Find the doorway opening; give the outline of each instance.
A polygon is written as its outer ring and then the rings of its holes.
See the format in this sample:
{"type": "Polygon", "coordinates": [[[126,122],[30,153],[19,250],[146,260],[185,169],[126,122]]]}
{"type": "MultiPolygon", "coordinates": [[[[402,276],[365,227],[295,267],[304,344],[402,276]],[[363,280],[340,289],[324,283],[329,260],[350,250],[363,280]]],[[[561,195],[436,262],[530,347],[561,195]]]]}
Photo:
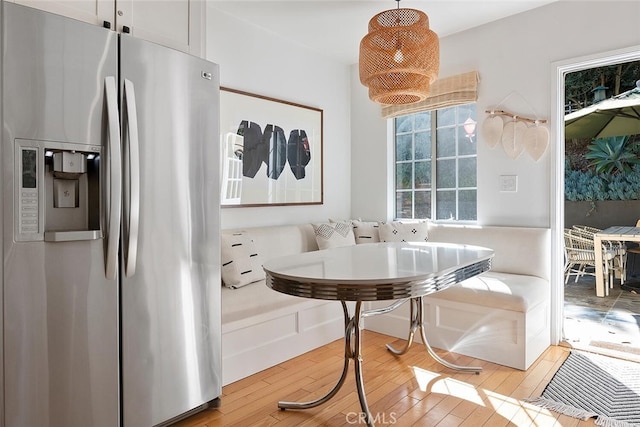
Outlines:
{"type": "MultiPolygon", "coordinates": [[[[595,276],[583,275],[576,282],[573,276],[565,286],[564,267],[564,230],[579,225],[602,229],[612,225],[634,225],[640,217],[640,200],[637,208],[626,209],[628,218],[614,216],[622,210],[604,206],[596,206],[598,198],[611,199],[610,195],[584,195],[583,214],[575,217],[573,205],[565,201],[566,192],[579,193],[580,189],[568,188],[584,182],[585,177],[573,172],[580,169],[585,176],[602,174],[604,169],[600,167],[596,174],[597,157],[589,153],[612,144],[620,145],[621,141],[602,141],[594,145],[595,137],[573,138],[571,130],[565,134],[565,114],[581,109],[631,88],[627,81],[621,84],[620,75],[608,85],[602,73],[606,70],[622,71],[640,63],[640,46],[596,56],[585,57],[554,64],[556,87],[554,112],[557,141],[553,180],[554,194],[552,226],[554,246],[553,277],[559,285],[553,290],[552,303],[556,327],[554,331],[557,341],[569,346],[640,361],[640,287],[637,292],[632,288],[621,286],[620,278],[615,280],[609,296],[602,298],[595,295],[595,276]],[[571,85],[579,86],[581,77],[600,75],[602,79],[596,85],[571,92],[571,85]],[[596,211],[605,217],[596,216],[596,211]]],[[[640,136],[626,139],[627,149],[631,151],[629,173],[633,172],[635,159],[640,163],[640,136]]],[[[629,256],[629,279],[640,283],[640,257],[629,256]]],[[[625,171],[616,171],[614,166],[613,171],[619,177],[625,171]]],[[[601,165],[612,159],[601,160],[601,165]]],[[[635,78],[640,81],[640,74],[635,78]]]]}

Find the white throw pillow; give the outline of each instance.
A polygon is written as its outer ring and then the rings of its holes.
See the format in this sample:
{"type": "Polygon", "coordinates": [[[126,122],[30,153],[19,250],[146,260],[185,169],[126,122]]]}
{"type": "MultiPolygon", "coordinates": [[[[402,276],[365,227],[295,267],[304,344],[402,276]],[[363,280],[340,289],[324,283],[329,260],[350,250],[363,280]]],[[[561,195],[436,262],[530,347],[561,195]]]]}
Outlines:
{"type": "Polygon", "coordinates": [[[378,229],[380,241],[385,242],[426,242],[428,239],[428,222],[404,223],[395,220],[394,222],[386,223],[381,222],[378,229]]]}
{"type": "Polygon", "coordinates": [[[221,236],[221,262],[222,260],[221,272],[223,283],[230,288],[235,289],[260,280],[265,279],[265,273],[262,267],[262,261],[257,251],[254,243],[250,235],[245,231],[237,232],[223,232],[221,236]]]}
{"type": "Polygon", "coordinates": [[[355,245],[355,238],[351,224],[343,222],[332,223],[312,224],[315,233],[316,239],[319,249],[326,249],[351,245],[355,245]]]}
{"type": "Polygon", "coordinates": [[[346,223],[352,226],[354,226],[353,225],[355,221],[359,221],[361,220],[360,218],[356,219],[337,219],[329,218],[329,223],[336,223],[341,222],[346,223]]]}
{"type": "Polygon", "coordinates": [[[356,244],[380,242],[379,233],[379,222],[367,222],[356,220],[352,222],[356,244]]]}

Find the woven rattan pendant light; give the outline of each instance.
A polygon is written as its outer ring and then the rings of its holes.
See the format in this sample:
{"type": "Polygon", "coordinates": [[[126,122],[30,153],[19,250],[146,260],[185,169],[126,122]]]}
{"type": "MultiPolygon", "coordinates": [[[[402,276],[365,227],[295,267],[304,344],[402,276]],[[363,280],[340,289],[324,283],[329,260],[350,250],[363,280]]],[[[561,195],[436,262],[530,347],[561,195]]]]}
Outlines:
{"type": "Polygon", "coordinates": [[[430,86],[437,78],[439,70],[439,37],[429,29],[429,20],[425,13],[418,10],[399,7],[399,0],[398,7],[375,15],[369,22],[368,31],[360,43],[359,66],[360,82],[369,89],[369,96],[372,101],[383,105],[410,104],[424,100],[428,95],[430,86]]]}

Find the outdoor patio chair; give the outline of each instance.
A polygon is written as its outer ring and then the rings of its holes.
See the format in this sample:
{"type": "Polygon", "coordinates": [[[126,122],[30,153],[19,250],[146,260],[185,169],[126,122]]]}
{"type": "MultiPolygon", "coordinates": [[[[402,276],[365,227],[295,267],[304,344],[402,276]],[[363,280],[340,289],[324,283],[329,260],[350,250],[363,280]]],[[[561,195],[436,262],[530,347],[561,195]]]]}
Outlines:
{"type": "MultiPolygon", "coordinates": [[[[629,270],[633,272],[635,269],[635,265],[634,265],[638,256],[640,256],[640,246],[637,244],[632,243],[628,243],[627,246],[627,253],[632,254],[632,268],[629,270]]],[[[640,220],[638,220],[635,226],[640,228],[640,220]]]]}
{"type": "MultiPolygon", "coordinates": [[[[595,276],[595,252],[594,241],[583,234],[578,230],[564,228],[565,254],[565,265],[564,269],[565,279],[565,284],[567,284],[571,276],[575,276],[575,283],[584,275],[590,275],[595,276]]],[[[603,252],[603,273],[606,286],[611,286],[613,280],[611,267],[616,254],[615,250],[609,250],[601,249],[603,252]]]]}
{"type": "MultiPolygon", "coordinates": [[[[607,257],[610,257],[612,252],[614,257],[608,260],[609,266],[609,272],[611,276],[610,287],[613,287],[613,280],[616,276],[620,278],[620,283],[624,285],[627,275],[627,254],[628,248],[624,241],[602,240],[603,260],[607,261],[607,257]],[[608,252],[607,256],[603,255],[608,252]]],[[[589,226],[581,225],[574,225],[572,228],[582,236],[593,241],[595,233],[602,231],[601,229],[589,226]]]]}

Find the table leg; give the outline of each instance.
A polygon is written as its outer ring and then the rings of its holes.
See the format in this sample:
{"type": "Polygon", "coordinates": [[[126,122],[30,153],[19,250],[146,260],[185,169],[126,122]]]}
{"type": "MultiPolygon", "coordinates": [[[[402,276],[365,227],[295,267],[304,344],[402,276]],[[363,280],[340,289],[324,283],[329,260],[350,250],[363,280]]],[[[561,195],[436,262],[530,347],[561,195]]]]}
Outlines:
{"type": "Polygon", "coordinates": [[[602,238],[597,232],[594,236],[595,267],[596,291],[596,295],[599,297],[603,297],[608,296],[609,292],[608,286],[605,285],[603,269],[602,238]]]}
{"type": "Polygon", "coordinates": [[[387,349],[397,355],[402,355],[406,353],[411,345],[416,331],[419,330],[423,343],[431,357],[441,364],[448,368],[461,371],[472,372],[478,374],[482,371],[482,367],[463,366],[450,363],[439,356],[432,348],[427,340],[424,328],[424,320],[423,297],[416,297],[410,299],[410,331],[405,346],[402,350],[397,350],[392,346],[387,343],[387,349]]]}
{"type": "Polygon", "coordinates": [[[350,359],[354,360],[356,387],[362,411],[364,414],[367,427],[374,427],[373,418],[369,410],[364,389],[362,374],[361,335],[360,323],[362,312],[361,308],[362,302],[356,302],[354,315],[350,316],[346,303],[341,300],[345,323],[345,343],[344,362],[342,372],[338,381],[331,390],[323,396],[317,399],[306,402],[292,402],[282,401],[278,402],[278,406],[281,410],[290,409],[309,409],[320,405],[326,402],[336,395],[344,383],[347,375],[350,359]],[[351,339],[353,335],[354,339],[353,346],[351,339]]]}

